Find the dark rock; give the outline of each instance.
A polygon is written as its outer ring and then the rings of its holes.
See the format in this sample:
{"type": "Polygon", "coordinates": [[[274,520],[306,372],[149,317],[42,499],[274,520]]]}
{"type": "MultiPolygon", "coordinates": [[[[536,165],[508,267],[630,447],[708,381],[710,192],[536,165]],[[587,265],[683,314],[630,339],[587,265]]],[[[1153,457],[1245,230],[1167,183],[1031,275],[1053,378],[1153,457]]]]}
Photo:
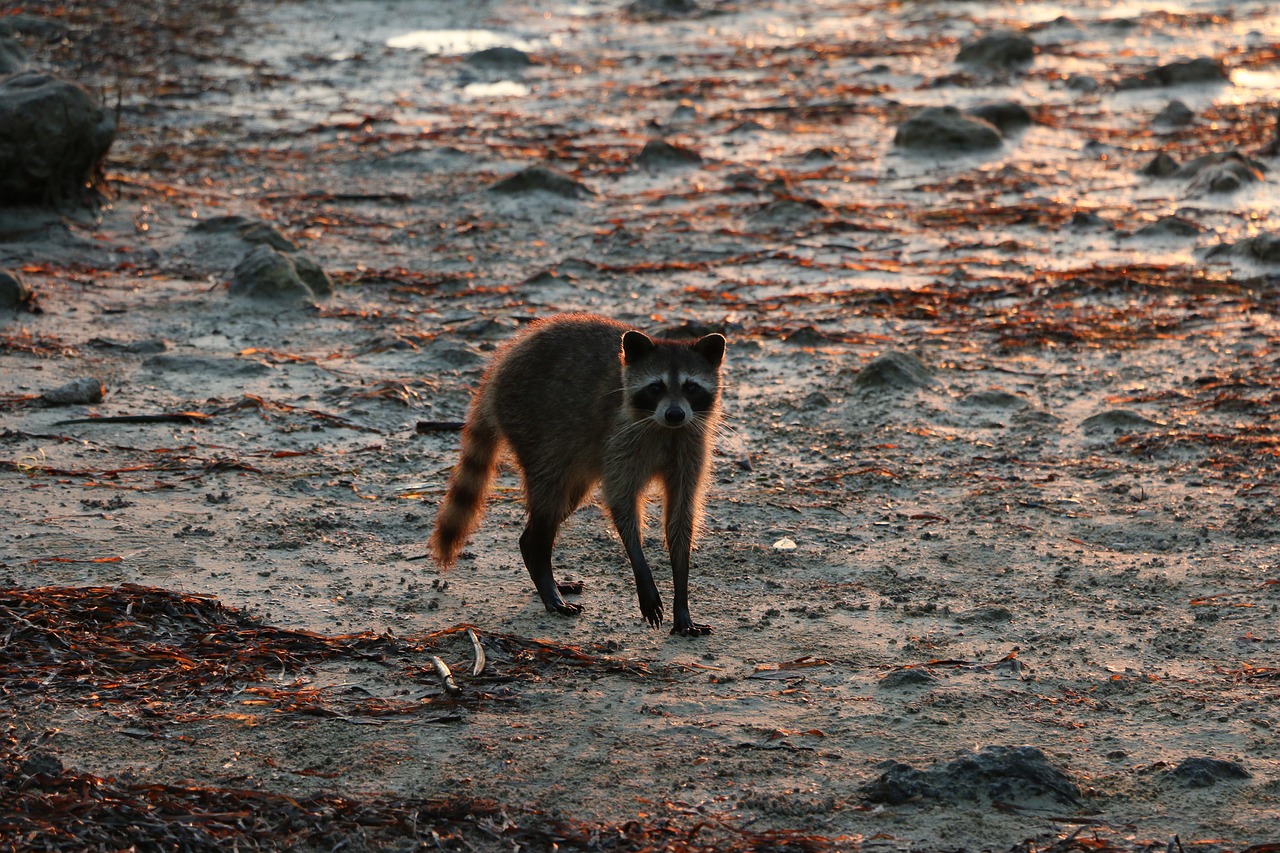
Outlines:
{"type": "Polygon", "coordinates": [[[1003,139],[996,127],[984,120],[966,116],[953,106],[925,108],[913,115],[897,129],[893,141],[895,146],[919,153],[938,156],[960,154],[989,150],[1000,147],[1003,139]]]}
{"type": "Polygon", "coordinates": [[[1206,57],[1201,58],[1170,63],[1119,80],[1116,84],[1117,90],[1125,90],[1164,87],[1188,84],[1231,82],[1224,65],[1220,61],[1206,57]]]}
{"type": "Polygon", "coordinates": [[[1100,83],[1094,78],[1086,75],[1076,74],[1069,77],[1065,82],[1066,87],[1074,91],[1083,92],[1093,92],[1100,88],[1100,83]]]}
{"type": "Polygon", "coordinates": [[[1001,134],[1006,136],[1010,133],[1022,130],[1030,126],[1032,122],[1031,114],[1021,105],[1013,101],[999,101],[979,105],[965,111],[967,114],[986,121],[998,129],[1001,134]]]}
{"type": "Polygon", "coordinates": [[[49,405],[67,405],[100,403],[104,398],[105,389],[101,380],[94,377],[85,377],[68,382],[41,394],[40,400],[49,405]]]}
{"type": "Polygon", "coordinates": [[[862,793],[871,802],[898,805],[918,798],[935,799],[953,803],[987,798],[1012,803],[1047,798],[1065,805],[1078,805],[1080,793],[1077,785],[1067,774],[1050,763],[1042,751],[1029,746],[1015,747],[987,746],[975,753],[933,766],[923,772],[903,763],[891,763],[878,778],[864,787],[862,793]]]}
{"type": "Polygon", "coordinates": [[[983,623],[992,624],[1012,621],[1013,613],[1007,607],[996,605],[976,608],[972,610],[959,613],[954,616],[956,621],[962,623],[983,623]]]}
{"type": "Polygon", "coordinates": [[[834,162],[837,158],[837,153],[834,149],[823,147],[815,147],[806,152],[801,159],[805,162],[814,163],[825,163],[834,162]]]}
{"type": "Polygon", "coordinates": [[[1220,248],[1229,250],[1234,254],[1266,264],[1280,264],[1280,233],[1271,233],[1265,232],[1220,248]]]}
{"type": "Polygon", "coordinates": [[[63,771],[63,766],[59,758],[49,752],[37,751],[26,757],[19,766],[20,773],[25,776],[32,776],[41,775],[49,777],[59,776],[63,771]]]}
{"type": "Polygon", "coordinates": [[[546,192],[566,198],[577,198],[594,195],[594,191],[581,182],[563,173],[545,166],[535,165],[526,168],[517,173],[499,181],[490,187],[490,191],[508,194],[522,194],[536,192],[546,192]]]}
{"type": "Polygon", "coordinates": [[[1154,117],[1153,122],[1158,125],[1177,127],[1188,125],[1194,118],[1194,114],[1186,104],[1179,100],[1172,100],[1154,117]]]}
{"type": "Polygon", "coordinates": [[[75,83],[36,71],[25,71],[0,80],[0,204],[42,204],[69,198],[82,198],[114,136],[114,124],[87,89],[75,83]]]}
{"type": "Polygon", "coordinates": [[[998,68],[1031,64],[1035,53],[1035,44],[1030,38],[1020,33],[1009,31],[998,31],[983,36],[961,46],[956,58],[956,62],[998,68]]]}
{"type": "Polygon", "coordinates": [[[624,14],[633,19],[651,21],[691,16],[699,11],[697,3],[693,0],[635,0],[624,7],[624,14]]]}
{"type": "Polygon", "coordinates": [[[17,42],[7,36],[0,36],[0,75],[10,74],[22,70],[27,66],[28,58],[26,50],[17,42]]]}
{"type": "Polygon", "coordinates": [[[33,291],[19,274],[0,269],[0,309],[14,309],[30,306],[34,297],[33,291]]]}
{"type": "Polygon", "coordinates": [[[533,64],[531,59],[527,53],[517,48],[506,46],[496,46],[471,53],[465,60],[468,64],[484,68],[509,70],[527,67],[533,64]]]}
{"type": "Polygon", "coordinates": [[[1140,170],[1140,174],[1153,177],[1170,177],[1179,171],[1179,165],[1175,159],[1165,152],[1160,152],[1140,170]]]}
{"type": "Polygon", "coordinates": [[[1251,774],[1238,762],[1206,757],[1191,757],[1184,760],[1167,773],[1165,778],[1186,787],[1196,788],[1209,787],[1224,781],[1237,781],[1251,778],[1251,774]]]}
{"type": "Polygon", "coordinates": [[[1232,192],[1247,184],[1257,183],[1265,180],[1266,165],[1251,159],[1237,151],[1230,151],[1207,154],[1189,161],[1178,170],[1175,177],[1192,178],[1189,188],[1193,193],[1200,192],[1221,193],[1232,192]]]}
{"type": "Polygon", "coordinates": [[[1087,434],[1112,434],[1120,432],[1144,432],[1161,425],[1155,421],[1146,418],[1130,410],[1122,409],[1117,409],[1100,413],[1085,419],[1082,423],[1082,429],[1087,434]]]}
{"type": "Polygon", "coordinates": [[[934,380],[930,372],[920,360],[912,355],[899,352],[888,352],[873,359],[860,370],[854,380],[856,386],[865,390],[882,389],[911,390],[933,384],[934,380]]]}
{"type": "Polygon", "coordinates": [[[1174,216],[1164,216],[1134,231],[1133,236],[1149,238],[1167,238],[1171,237],[1180,238],[1194,237],[1205,229],[1201,226],[1188,220],[1174,216]]]}
{"type": "Polygon", "coordinates": [[[877,686],[883,689],[900,689],[936,686],[941,680],[938,675],[923,667],[908,668],[893,670],[880,679],[877,686]]]}
{"type": "Polygon", "coordinates": [[[811,325],[807,325],[786,334],[782,341],[802,346],[814,346],[831,342],[830,337],[811,325]]]}
{"type": "Polygon", "coordinates": [[[265,221],[234,215],[225,215],[202,220],[190,228],[192,233],[221,235],[232,234],[247,243],[256,245],[261,244],[283,252],[297,252],[298,246],[265,221]]]}
{"type": "Polygon", "coordinates": [[[310,303],[316,298],[332,293],[332,286],[324,272],[312,262],[300,256],[285,255],[265,245],[257,245],[235,267],[229,290],[232,295],[247,297],[253,299],[292,303],[310,303]]]}
{"type": "Polygon", "coordinates": [[[1114,225],[1109,221],[1093,212],[1085,211],[1075,211],[1067,226],[1072,230],[1077,232],[1090,231],[1107,231],[1114,230],[1114,225]]]}
{"type": "Polygon", "coordinates": [[[702,163],[703,159],[698,153],[690,149],[672,144],[660,139],[654,139],[647,142],[640,153],[634,159],[635,164],[646,169],[654,170],[695,165],[702,163]]]}
{"type": "Polygon", "coordinates": [[[1020,408],[1028,405],[1028,401],[1023,397],[1006,391],[991,389],[972,393],[967,395],[959,401],[961,406],[983,408],[1020,408]]]}

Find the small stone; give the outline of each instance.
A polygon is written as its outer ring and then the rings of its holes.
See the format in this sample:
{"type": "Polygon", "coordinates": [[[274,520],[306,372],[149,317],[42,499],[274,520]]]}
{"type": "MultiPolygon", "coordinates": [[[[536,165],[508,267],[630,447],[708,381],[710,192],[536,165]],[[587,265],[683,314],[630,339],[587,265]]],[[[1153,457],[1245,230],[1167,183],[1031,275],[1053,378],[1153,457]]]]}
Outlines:
{"type": "Polygon", "coordinates": [[[48,777],[55,777],[61,775],[63,771],[63,766],[60,760],[54,754],[38,751],[24,758],[19,767],[20,773],[25,776],[31,776],[42,775],[48,777]]]}
{"type": "Polygon", "coordinates": [[[634,159],[635,164],[646,169],[655,170],[697,165],[703,162],[701,155],[691,149],[669,143],[664,140],[656,139],[647,142],[640,153],[634,159]]]}
{"type": "Polygon", "coordinates": [[[893,670],[879,680],[877,687],[883,689],[903,689],[921,687],[931,687],[937,685],[941,680],[938,675],[924,667],[913,667],[893,670]]]}
{"type": "Polygon", "coordinates": [[[1132,236],[1147,238],[1182,238],[1193,237],[1204,231],[1203,227],[1186,219],[1174,216],[1164,216],[1140,228],[1132,236]]]}
{"type": "Polygon", "coordinates": [[[33,291],[21,276],[17,273],[4,270],[0,270],[0,309],[15,309],[31,306],[34,296],[33,291]]]}
{"type": "Polygon", "coordinates": [[[1032,125],[1032,117],[1026,108],[1014,101],[999,101],[979,105],[965,111],[967,114],[986,121],[998,129],[1001,134],[1006,136],[1010,133],[1022,130],[1032,125]]]}
{"type": "Polygon", "coordinates": [[[545,192],[566,198],[579,198],[596,194],[583,183],[563,173],[545,166],[535,164],[497,182],[490,187],[490,191],[507,194],[522,194],[536,192],[545,192]]]}
{"type": "Polygon", "coordinates": [[[327,277],[319,267],[305,258],[285,255],[265,245],[257,245],[235,267],[229,290],[232,295],[246,297],[253,299],[292,303],[311,303],[316,297],[325,296],[332,292],[332,286],[327,277]],[[311,283],[317,284],[319,289],[313,289],[311,283]]]}
{"type": "Polygon", "coordinates": [[[996,68],[1004,68],[1029,64],[1034,60],[1035,44],[1028,36],[1012,31],[998,31],[980,37],[963,45],[957,54],[956,62],[996,68]]]}
{"type": "Polygon", "coordinates": [[[1180,100],[1172,100],[1154,117],[1153,122],[1158,125],[1174,127],[1180,127],[1189,124],[1194,118],[1194,114],[1187,105],[1180,100]]]}
{"type": "Polygon", "coordinates": [[[1093,92],[1100,88],[1100,83],[1094,78],[1087,75],[1076,74],[1069,77],[1065,82],[1066,87],[1074,91],[1088,93],[1093,92]]]}
{"type": "Polygon", "coordinates": [[[1082,429],[1087,434],[1093,434],[1127,432],[1143,432],[1162,425],[1157,422],[1144,417],[1130,410],[1124,409],[1115,409],[1094,415],[1082,421],[1082,429]]]}
{"type": "Polygon", "coordinates": [[[998,605],[992,605],[958,613],[954,617],[957,622],[966,623],[999,623],[1012,621],[1014,617],[1013,612],[1006,607],[998,605]]]}
{"type": "Polygon", "coordinates": [[[532,59],[525,51],[510,46],[496,46],[474,52],[467,56],[465,61],[471,65],[484,68],[510,70],[527,67],[533,64],[532,59]]]}
{"type": "Polygon", "coordinates": [[[961,406],[980,408],[998,408],[1002,409],[1019,408],[1029,405],[1027,399],[1009,392],[997,389],[991,389],[968,394],[959,401],[961,406]]]}
{"type": "Polygon", "coordinates": [[[911,390],[933,384],[934,380],[930,372],[918,358],[910,354],[898,352],[888,352],[873,359],[864,366],[855,377],[854,384],[863,390],[882,389],[911,390]]]}
{"type": "Polygon", "coordinates": [[[92,377],[86,377],[74,380],[43,393],[40,398],[44,402],[49,405],[58,405],[93,404],[101,402],[104,398],[105,390],[102,380],[92,377]]]}
{"type": "Polygon", "coordinates": [[[934,765],[923,772],[900,762],[888,762],[882,775],[862,789],[863,796],[871,802],[896,805],[920,798],[940,800],[953,803],[987,798],[1004,802],[1019,803],[1047,797],[1060,804],[1077,805],[1080,794],[1078,786],[1066,773],[1052,764],[1041,750],[1028,746],[1013,747],[987,746],[977,752],[934,765]]]}
{"type": "Polygon", "coordinates": [[[1109,231],[1114,230],[1114,226],[1111,222],[1091,211],[1075,211],[1068,225],[1069,229],[1076,232],[1095,231],[1109,231]]]}
{"type": "Polygon", "coordinates": [[[201,234],[233,234],[245,242],[256,245],[261,244],[283,252],[296,252],[299,247],[272,225],[264,221],[236,215],[225,215],[201,220],[191,227],[191,232],[201,234]]]}
{"type": "Polygon", "coordinates": [[[1180,167],[1176,160],[1165,152],[1160,152],[1140,170],[1140,174],[1153,177],[1168,177],[1177,173],[1180,167]]]}
{"type": "Polygon", "coordinates": [[[695,0],[634,0],[624,7],[624,15],[637,20],[654,21],[695,15],[699,10],[695,0]]]}
{"type": "Polygon", "coordinates": [[[897,128],[893,142],[896,147],[908,149],[915,153],[928,154],[936,156],[962,154],[989,150],[1001,147],[1002,137],[996,127],[984,120],[966,116],[953,106],[923,108],[897,128]]]}
{"type": "Polygon", "coordinates": [[[1206,57],[1175,62],[1160,66],[1119,80],[1116,84],[1117,91],[1147,88],[1154,88],[1190,84],[1231,82],[1224,65],[1220,61],[1206,57]]]}
{"type": "Polygon", "coordinates": [[[798,547],[797,543],[789,537],[783,537],[773,543],[772,548],[778,551],[787,551],[796,550],[798,547]]]}
{"type": "Polygon", "coordinates": [[[1274,233],[1261,233],[1251,238],[1239,241],[1230,247],[1235,253],[1263,263],[1274,264],[1280,264],[1280,234],[1274,233]]]}
{"type": "Polygon", "coordinates": [[[1166,778],[1186,787],[1197,788],[1209,787],[1225,781],[1237,781],[1251,778],[1251,774],[1238,762],[1207,757],[1191,757],[1184,760],[1166,774],[1166,778]]]}
{"type": "Polygon", "coordinates": [[[1192,178],[1188,188],[1194,193],[1201,192],[1220,193],[1233,192],[1245,185],[1265,181],[1266,165],[1247,157],[1238,151],[1210,153],[1191,160],[1179,169],[1176,176],[1192,178]]]}

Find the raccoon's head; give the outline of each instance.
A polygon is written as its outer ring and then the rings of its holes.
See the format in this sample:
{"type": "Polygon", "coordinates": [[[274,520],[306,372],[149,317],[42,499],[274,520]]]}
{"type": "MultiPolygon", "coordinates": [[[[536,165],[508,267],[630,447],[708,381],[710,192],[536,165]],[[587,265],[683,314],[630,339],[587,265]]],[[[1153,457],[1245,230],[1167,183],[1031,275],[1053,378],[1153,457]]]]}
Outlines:
{"type": "Polygon", "coordinates": [[[715,414],[718,403],[719,373],[726,346],[726,339],[721,334],[710,334],[694,342],[654,340],[638,331],[628,331],[623,335],[622,348],[624,387],[632,417],[637,421],[650,420],[664,427],[675,429],[698,423],[715,414]]]}

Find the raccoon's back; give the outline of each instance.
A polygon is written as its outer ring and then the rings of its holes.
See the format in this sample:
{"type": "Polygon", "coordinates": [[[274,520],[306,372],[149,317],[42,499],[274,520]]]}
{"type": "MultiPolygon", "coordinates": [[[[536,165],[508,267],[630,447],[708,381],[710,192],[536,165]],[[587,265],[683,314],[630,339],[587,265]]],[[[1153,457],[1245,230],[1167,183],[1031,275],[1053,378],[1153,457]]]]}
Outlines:
{"type": "Polygon", "coordinates": [[[586,314],[569,314],[538,321],[498,353],[485,380],[486,403],[507,440],[525,465],[535,461],[550,465],[599,459],[607,436],[615,429],[623,400],[620,340],[629,327],[608,319],[586,314]]]}

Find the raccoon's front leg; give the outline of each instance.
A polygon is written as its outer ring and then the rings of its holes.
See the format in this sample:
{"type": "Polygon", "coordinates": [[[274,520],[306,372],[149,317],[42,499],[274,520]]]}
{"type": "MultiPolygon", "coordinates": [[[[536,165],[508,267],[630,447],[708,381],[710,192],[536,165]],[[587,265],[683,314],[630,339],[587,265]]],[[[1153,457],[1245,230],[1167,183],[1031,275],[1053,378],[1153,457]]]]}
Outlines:
{"type": "Polygon", "coordinates": [[[643,553],[640,530],[641,520],[637,494],[626,496],[608,497],[609,509],[633,569],[640,609],[643,617],[652,627],[659,627],[663,619],[663,606],[651,570],[643,553]]]}
{"type": "Polygon", "coordinates": [[[712,633],[712,626],[693,622],[690,614],[688,600],[688,584],[693,533],[698,521],[699,499],[696,482],[691,484],[689,476],[667,476],[667,499],[664,512],[665,534],[672,567],[674,591],[674,606],[672,634],[687,636],[702,636],[712,633]]]}

